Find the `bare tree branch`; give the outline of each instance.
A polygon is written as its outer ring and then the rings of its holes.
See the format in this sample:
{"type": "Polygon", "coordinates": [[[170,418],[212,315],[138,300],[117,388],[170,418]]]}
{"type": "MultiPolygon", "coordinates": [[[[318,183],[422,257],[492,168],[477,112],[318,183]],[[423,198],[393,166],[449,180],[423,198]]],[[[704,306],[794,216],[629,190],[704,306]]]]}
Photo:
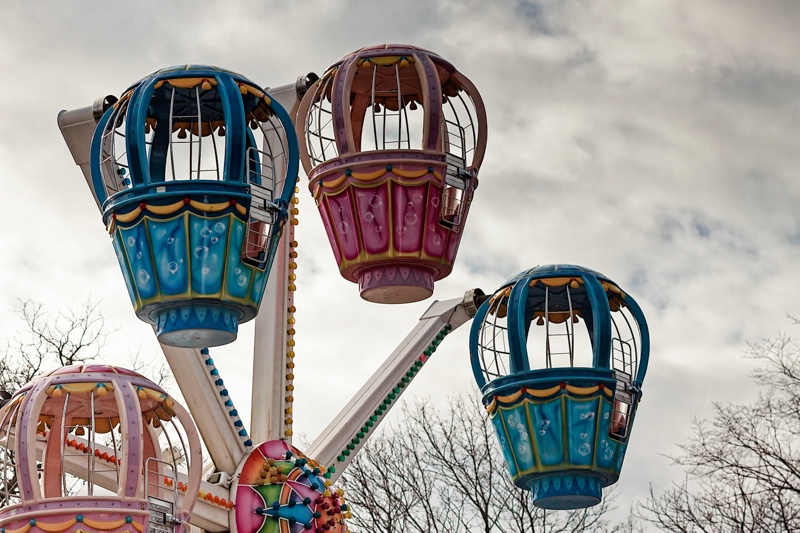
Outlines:
{"type": "Polygon", "coordinates": [[[95,358],[105,346],[107,336],[110,332],[98,310],[99,303],[88,301],[79,308],[48,312],[42,304],[28,300],[21,302],[20,316],[23,320],[25,327],[6,343],[0,352],[0,390],[11,392],[28,382],[44,370],[45,366],[65,366],[87,362],[95,358]]]}
{"type": "Polygon", "coordinates": [[[612,529],[604,515],[609,508],[608,497],[597,507],[573,512],[544,511],[533,506],[529,493],[514,486],[509,479],[493,429],[475,398],[455,397],[445,411],[437,411],[424,401],[404,410],[402,419],[392,427],[372,437],[342,477],[355,516],[350,522],[353,532],[446,532],[461,531],[495,533],[530,532],[588,532],[627,531],[622,526],[612,529]]]}
{"type": "MultiPolygon", "coordinates": [[[[89,301],[77,308],[64,311],[48,312],[42,304],[28,300],[22,302],[19,314],[25,326],[0,349],[0,407],[4,404],[13,393],[46,369],[88,362],[97,357],[104,346],[109,331],[98,309],[98,303],[89,301]]],[[[0,507],[19,501],[19,489],[14,468],[15,461],[14,452],[0,445],[0,507]]],[[[0,437],[4,433],[0,427],[0,437]]]]}
{"type": "Polygon", "coordinates": [[[749,345],[747,356],[762,363],[753,373],[753,380],[764,388],[758,399],[749,404],[714,404],[714,417],[710,420],[696,420],[693,424],[693,436],[688,443],[682,446],[683,454],[672,459],[675,463],[686,467],[687,477],[685,481],[658,495],[651,490],[649,497],[639,506],[638,516],[668,532],[781,532],[800,531],[800,344],[794,339],[782,333],[776,338],[749,345]]]}

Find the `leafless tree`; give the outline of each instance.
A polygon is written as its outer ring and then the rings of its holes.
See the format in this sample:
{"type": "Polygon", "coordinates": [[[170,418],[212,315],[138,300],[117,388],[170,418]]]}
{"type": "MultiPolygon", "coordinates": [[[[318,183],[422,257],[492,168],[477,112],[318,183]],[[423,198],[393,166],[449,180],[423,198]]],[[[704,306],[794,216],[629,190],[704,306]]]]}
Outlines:
{"type": "Polygon", "coordinates": [[[401,420],[393,426],[371,438],[342,477],[354,516],[350,522],[353,532],[416,532],[423,533],[464,531],[473,532],[606,532],[615,530],[603,516],[608,509],[608,500],[593,508],[572,512],[545,511],[532,506],[529,493],[516,488],[509,479],[493,428],[475,400],[457,396],[442,413],[423,401],[404,411],[401,420]]]}
{"type": "Polygon", "coordinates": [[[183,402],[183,399],[179,391],[175,390],[175,385],[174,376],[169,366],[163,358],[155,357],[149,361],[145,361],[141,356],[141,352],[137,351],[131,355],[130,360],[129,369],[141,374],[146,377],[169,393],[173,398],[183,402]]]}
{"type": "Polygon", "coordinates": [[[753,373],[754,381],[764,389],[756,400],[749,404],[715,404],[713,419],[694,421],[694,434],[688,444],[682,446],[683,454],[672,459],[687,468],[687,479],[661,494],[652,493],[639,509],[640,517],[668,532],[800,532],[800,342],[783,334],[776,338],[750,346],[749,355],[763,365],[753,373]]]}
{"type": "MultiPolygon", "coordinates": [[[[104,346],[109,331],[96,303],[88,302],[78,308],[50,312],[41,304],[31,301],[24,301],[19,312],[25,326],[12,339],[8,340],[0,353],[0,406],[10,399],[11,394],[42,372],[57,367],[88,362],[97,356],[104,346]]],[[[0,447],[0,508],[18,500],[18,488],[13,467],[14,457],[10,450],[0,447]],[[9,457],[2,457],[6,452],[9,457]]]]}
{"type": "MultiPolygon", "coordinates": [[[[106,345],[107,338],[113,331],[107,326],[99,308],[99,303],[90,301],[74,308],[51,311],[41,304],[29,300],[21,302],[19,313],[24,326],[0,350],[0,407],[10,398],[12,393],[41,373],[58,367],[90,362],[99,356],[106,345]]],[[[167,390],[174,384],[171,372],[165,361],[156,359],[148,362],[142,359],[140,352],[131,353],[130,368],[148,377],[167,390]]],[[[0,508],[18,499],[18,489],[13,469],[8,467],[4,473],[3,465],[14,465],[14,459],[10,451],[0,447],[0,508]],[[2,453],[9,453],[5,459],[2,453]]],[[[74,490],[79,490],[84,481],[76,479],[74,490]]]]}
{"type": "Polygon", "coordinates": [[[82,363],[95,358],[103,348],[109,331],[102,316],[98,310],[98,303],[89,301],[83,305],[75,308],[50,312],[41,304],[29,300],[23,302],[19,314],[24,323],[24,328],[8,341],[0,353],[0,391],[13,392],[43,371],[45,366],[63,366],[82,363]]]}

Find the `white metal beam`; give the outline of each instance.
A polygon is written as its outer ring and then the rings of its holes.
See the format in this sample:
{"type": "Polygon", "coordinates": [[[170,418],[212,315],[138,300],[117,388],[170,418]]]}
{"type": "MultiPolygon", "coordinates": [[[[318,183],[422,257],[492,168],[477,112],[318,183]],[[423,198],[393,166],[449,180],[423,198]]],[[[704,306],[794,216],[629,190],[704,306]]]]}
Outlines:
{"type": "MultiPolygon", "coordinates": [[[[289,384],[287,364],[287,342],[292,337],[286,332],[291,326],[288,322],[291,314],[288,310],[293,304],[293,291],[288,290],[290,283],[289,276],[294,270],[288,266],[294,260],[289,256],[293,250],[294,226],[290,223],[294,216],[290,212],[272,267],[263,299],[261,310],[255,320],[255,328],[250,425],[251,437],[256,444],[272,440],[282,439],[291,444],[291,417],[292,395],[286,388],[289,384]]],[[[284,107],[293,119],[301,98],[298,83],[267,89],[268,95],[284,107]]]]}
{"type": "Polygon", "coordinates": [[[285,434],[285,411],[291,403],[287,402],[286,355],[288,308],[290,304],[288,285],[290,243],[293,237],[293,226],[287,223],[276,254],[265,292],[262,307],[255,321],[250,430],[254,443],[258,443],[285,438],[291,444],[291,438],[285,434]]]}
{"type": "Polygon", "coordinates": [[[234,425],[238,417],[230,415],[233,405],[224,405],[229,398],[220,391],[214,381],[221,378],[210,374],[209,367],[205,362],[209,356],[201,354],[199,349],[175,347],[161,344],[161,348],[172,371],[176,382],[214,464],[218,470],[232,476],[248,449],[245,443],[245,437],[240,435],[241,429],[234,425]]]}
{"type": "MultiPolygon", "coordinates": [[[[57,118],[58,126],[71,153],[75,162],[80,168],[97,204],[97,199],[92,182],[90,170],[90,160],[91,142],[97,122],[96,114],[97,112],[96,105],[68,111],[64,110],[60,111],[57,118]]],[[[101,207],[98,202],[97,207],[101,207]]]]}
{"type": "Polygon", "coordinates": [[[340,476],[395,403],[395,399],[406,389],[398,386],[409,373],[414,374],[420,365],[416,362],[426,357],[424,351],[440,342],[444,335],[467,322],[475,313],[474,294],[471,290],[465,298],[458,298],[434,303],[422,316],[416,326],[406,337],[307,450],[307,455],[324,465],[335,467],[331,477],[333,481],[340,476]],[[370,426],[368,433],[361,430],[369,420],[370,426]],[[390,394],[394,395],[388,405],[384,402],[390,394]]]}

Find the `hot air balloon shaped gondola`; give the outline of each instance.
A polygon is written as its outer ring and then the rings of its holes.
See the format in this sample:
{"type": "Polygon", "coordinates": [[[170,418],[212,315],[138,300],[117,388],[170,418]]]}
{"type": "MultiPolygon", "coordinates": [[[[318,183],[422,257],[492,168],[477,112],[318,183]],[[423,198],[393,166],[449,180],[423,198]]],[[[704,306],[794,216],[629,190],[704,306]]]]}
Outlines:
{"type": "Polygon", "coordinates": [[[339,268],[344,278],[358,283],[363,299],[383,303],[402,303],[423,300],[432,294],[434,282],[451,272],[475,188],[486,144],[486,115],[480,95],[470,81],[445,60],[434,53],[406,45],[384,45],[365,48],[349,54],[330,68],[307,92],[299,108],[296,129],[301,142],[301,157],[339,268]]]}
{"type": "Polygon", "coordinates": [[[480,306],[471,329],[470,346],[473,371],[483,395],[483,403],[495,428],[512,478],[517,486],[531,490],[534,505],[548,509],[573,509],[591,506],[601,502],[602,488],[616,482],[619,476],[641,392],[649,355],[649,334],[643,314],[633,298],[602,274],[573,265],[552,265],[533,268],[511,279],[480,306]]]}
{"type": "Polygon", "coordinates": [[[202,453],[198,433],[188,413],[158,386],[135,372],[105,365],[77,365],[62,368],[36,379],[18,391],[0,411],[0,464],[5,479],[0,491],[5,507],[0,508],[0,529],[5,532],[56,533],[113,533],[155,531],[162,533],[181,533],[186,530],[202,478],[202,453]]]}
{"type": "Polygon", "coordinates": [[[187,347],[204,347],[228,343],[236,339],[238,323],[252,319],[257,312],[297,178],[298,154],[294,130],[287,113],[260,88],[242,76],[215,67],[188,65],[162,69],[133,85],[100,119],[93,138],[91,167],[93,188],[112,239],[129,293],[139,318],[155,325],[161,343],[187,347]]]}

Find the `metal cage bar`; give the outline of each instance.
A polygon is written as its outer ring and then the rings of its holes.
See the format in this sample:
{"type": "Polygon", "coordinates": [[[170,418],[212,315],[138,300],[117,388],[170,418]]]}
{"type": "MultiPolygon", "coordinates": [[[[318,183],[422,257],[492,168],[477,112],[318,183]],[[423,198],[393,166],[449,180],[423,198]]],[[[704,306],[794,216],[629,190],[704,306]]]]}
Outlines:
{"type": "Polygon", "coordinates": [[[9,446],[14,422],[19,413],[21,402],[19,402],[14,406],[7,410],[4,417],[0,423],[0,446],[3,456],[3,497],[0,501],[1,506],[7,506],[12,504],[12,498],[16,499],[20,496],[12,492],[13,487],[18,487],[16,464],[13,451],[9,446]],[[12,476],[11,481],[8,476],[12,476]]]}
{"type": "Polygon", "coordinates": [[[492,319],[484,318],[484,322],[481,326],[481,335],[480,339],[479,350],[484,376],[487,381],[504,376],[508,374],[508,370],[501,355],[509,356],[507,316],[502,318],[500,316],[504,298],[498,298],[490,307],[487,315],[491,315],[492,319]],[[486,351],[491,352],[492,359],[487,364],[486,357],[486,351]],[[498,324],[500,320],[506,320],[506,325],[498,324]],[[487,332],[490,332],[491,338],[487,339],[487,332]],[[502,342],[498,345],[498,339],[502,342]]]}
{"type": "Polygon", "coordinates": [[[326,109],[324,105],[325,97],[334,77],[331,75],[322,83],[318,84],[312,99],[313,103],[308,113],[306,121],[306,141],[310,158],[316,166],[330,158],[326,155],[326,148],[332,145],[335,146],[335,138],[325,136],[324,131],[333,123],[332,105],[330,109],[326,109]],[[317,138],[319,146],[319,153],[316,153],[312,139],[317,138]],[[327,115],[327,119],[323,124],[323,114],[327,115]]]}

